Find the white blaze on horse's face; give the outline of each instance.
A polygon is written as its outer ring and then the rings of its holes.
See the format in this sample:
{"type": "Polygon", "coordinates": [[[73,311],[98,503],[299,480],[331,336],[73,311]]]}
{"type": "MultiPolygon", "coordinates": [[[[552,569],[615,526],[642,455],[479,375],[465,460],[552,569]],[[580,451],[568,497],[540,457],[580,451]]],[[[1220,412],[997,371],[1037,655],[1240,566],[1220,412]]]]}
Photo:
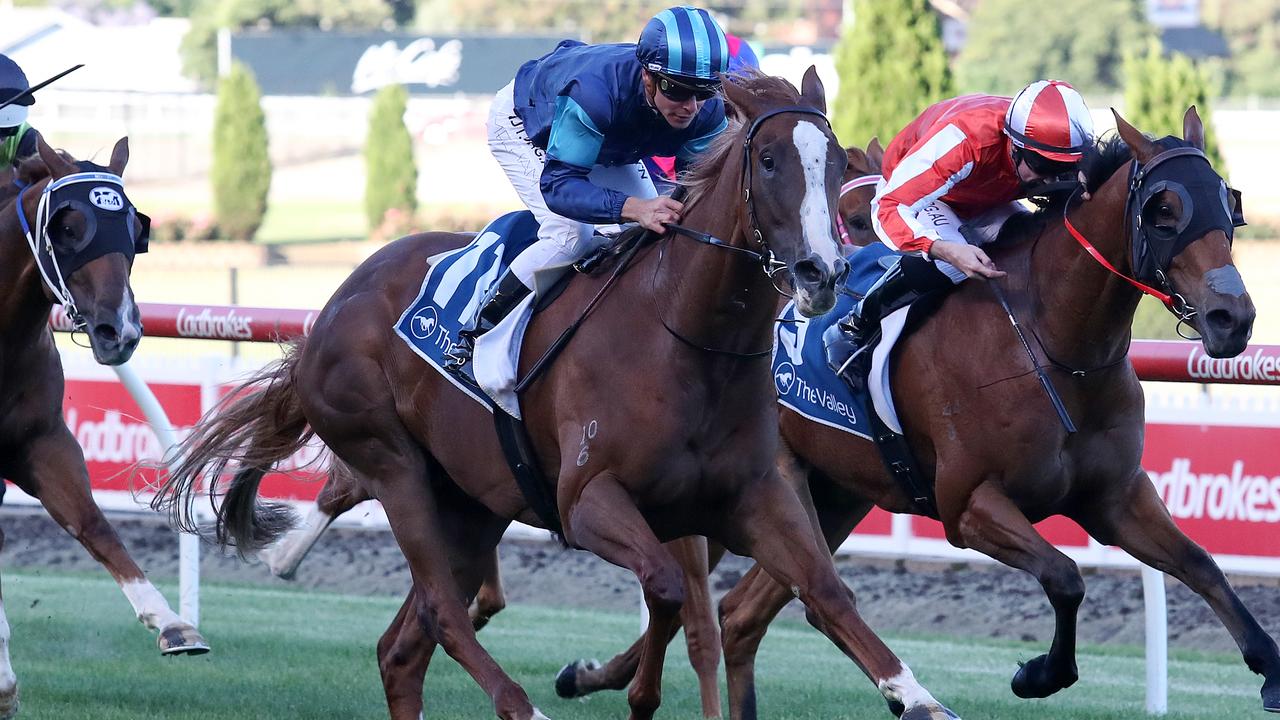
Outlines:
{"type": "Polygon", "coordinates": [[[838,262],[842,258],[834,234],[835,224],[830,212],[827,178],[827,166],[831,148],[831,138],[812,122],[802,120],[797,122],[793,131],[793,137],[802,165],[805,183],[805,191],[800,210],[801,227],[806,248],[820,258],[827,266],[828,271],[834,273],[838,262]]]}

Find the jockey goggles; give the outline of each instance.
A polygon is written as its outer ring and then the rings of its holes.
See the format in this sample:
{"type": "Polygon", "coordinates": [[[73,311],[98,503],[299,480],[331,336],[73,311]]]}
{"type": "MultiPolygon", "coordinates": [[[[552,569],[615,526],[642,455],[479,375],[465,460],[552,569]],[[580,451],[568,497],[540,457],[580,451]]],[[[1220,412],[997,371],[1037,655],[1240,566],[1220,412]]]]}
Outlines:
{"type": "Polygon", "coordinates": [[[703,102],[712,99],[720,90],[720,83],[696,86],[681,83],[666,75],[654,72],[658,90],[670,101],[678,103],[686,102],[692,98],[699,102],[703,102]]]}

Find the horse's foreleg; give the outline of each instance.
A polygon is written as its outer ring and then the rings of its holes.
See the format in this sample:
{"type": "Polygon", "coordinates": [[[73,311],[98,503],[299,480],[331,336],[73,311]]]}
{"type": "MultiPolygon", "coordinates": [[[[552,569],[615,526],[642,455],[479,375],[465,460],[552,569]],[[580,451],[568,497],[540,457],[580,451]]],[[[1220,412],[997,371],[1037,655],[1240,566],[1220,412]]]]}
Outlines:
{"type": "MultiPolygon", "coordinates": [[[[815,617],[815,624],[864,671],[891,705],[897,702],[904,709],[901,720],[944,720],[955,716],[939,703],[914,677],[910,670],[865,623],[856,611],[852,595],[838,578],[829,553],[814,531],[812,519],[807,515],[794,489],[788,486],[775,471],[748,485],[724,517],[726,543],[730,550],[753,556],[765,571],[802,600],[815,617]]],[[[726,652],[726,666],[732,661],[726,652]]]]}
{"type": "Polygon", "coordinates": [[[495,547],[492,552],[487,554],[484,559],[480,560],[480,568],[483,574],[483,580],[469,608],[469,614],[473,624],[473,628],[478,631],[484,627],[492,618],[506,607],[505,593],[502,586],[498,551],[495,547]]]}
{"type": "MultiPolygon", "coordinates": [[[[17,678],[12,668],[9,653],[10,627],[4,609],[2,593],[0,593],[0,720],[6,720],[17,714],[19,705],[17,678]]],[[[4,548],[4,532],[0,529],[0,551],[4,548]]],[[[0,478],[0,485],[5,481],[0,478]]]]}
{"type": "Polygon", "coordinates": [[[1276,644],[1244,605],[1212,557],[1178,529],[1146,472],[1140,472],[1121,492],[1092,505],[1091,512],[1075,517],[1093,537],[1105,544],[1119,546],[1145,564],[1178,579],[1202,597],[1210,606],[1236,642],[1248,667],[1265,678],[1261,693],[1264,710],[1280,713],[1280,656],[1276,644]]]}
{"type": "Polygon", "coordinates": [[[82,451],[66,427],[62,427],[50,434],[30,441],[25,448],[26,456],[10,475],[10,479],[29,494],[37,497],[53,519],[85,548],[113,576],[132,605],[138,619],[147,627],[158,632],[158,644],[163,654],[200,654],[210,650],[196,628],[176,614],[134,561],[93,499],[82,451]]]}
{"type": "Polygon", "coordinates": [[[417,594],[411,589],[398,613],[379,640],[377,647],[378,664],[391,717],[415,718],[421,715],[423,707],[423,683],[432,656],[437,645],[426,633],[422,623],[416,621],[417,594]]]}
{"type": "Polygon", "coordinates": [[[343,514],[371,497],[350,472],[331,471],[315,502],[305,515],[301,524],[290,531],[275,543],[259,552],[258,556],[273,574],[282,579],[291,580],[295,577],[298,567],[336,517],[343,514]]]}
{"type": "Polygon", "coordinates": [[[685,601],[681,608],[679,624],[683,625],[689,661],[698,679],[703,714],[705,718],[720,718],[721,712],[718,673],[721,652],[720,635],[712,602],[709,583],[710,561],[706,537],[689,536],[669,542],[667,546],[683,570],[685,587],[685,601]]]}
{"type": "Polygon", "coordinates": [[[671,553],[660,543],[625,489],[611,473],[606,472],[589,479],[568,515],[566,529],[568,539],[576,545],[593,552],[603,559],[632,571],[640,582],[650,615],[650,624],[645,633],[639,665],[628,694],[632,720],[647,720],[653,716],[661,702],[661,678],[666,646],[675,631],[684,597],[683,573],[671,553]]]}
{"type": "MultiPolygon", "coordinates": [[[[624,651],[616,655],[603,665],[594,660],[579,659],[563,667],[556,677],[556,691],[563,698],[581,697],[602,690],[619,690],[625,688],[635,675],[645,640],[643,633],[624,651]]],[[[705,603],[701,603],[694,597],[704,590],[692,582],[686,582],[686,602],[681,608],[680,619],[666,640],[669,644],[681,626],[688,627],[695,624],[710,625],[711,632],[718,633],[709,595],[705,603]]],[[[704,675],[699,673],[704,712],[709,717],[715,717],[709,710],[719,711],[718,675],[713,665],[706,675],[710,677],[710,683],[704,680],[704,675]],[[707,691],[713,686],[717,705],[709,709],[707,691]]],[[[724,546],[701,538],[683,538],[666,544],[670,550],[676,544],[691,540],[707,544],[707,568],[713,568],[725,554],[724,546]]],[[[690,648],[689,654],[696,673],[698,666],[693,659],[702,655],[704,667],[706,660],[702,653],[707,632],[695,630],[691,633],[686,629],[687,637],[699,637],[698,650],[690,648]]],[[[680,558],[680,554],[673,551],[685,572],[685,578],[689,578],[689,569],[680,558]]],[[[718,662],[720,650],[717,645],[713,662],[718,662]]]]}
{"type": "Polygon", "coordinates": [[[976,550],[1011,567],[1025,571],[1038,579],[1055,612],[1055,634],[1048,653],[1035,658],[1020,667],[1011,681],[1012,691],[1021,698],[1043,698],[1071,686],[1078,678],[1075,655],[1078,610],[1085,596],[1085,583],[1075,562],[1045,540],[1002,490],[993,483],[986,482],[979,485],[970,496],[968,504],[956,519],[946,518],[949,538],[958,545],[976,550]]]}
{"type": "MultiPolygon", "coordinates": [[[[723,599],[720,607],[731,718],[753,718],[757,715],[754,678],[755,657],[769,625],[779,612],[793,599],[794,595],[756,565],[738,583],[723,599]]],[[[817,498],[811,496],[809,483],[804,480],[807,473],[801,473],[797,496],[818,525],[830,552],[834,551],[871,509],[871,503],[838,490],[828,482],[815,475],[817,498]]],[[[820,620],[810,612],[810,620],[817,627],[820,620]]]]}

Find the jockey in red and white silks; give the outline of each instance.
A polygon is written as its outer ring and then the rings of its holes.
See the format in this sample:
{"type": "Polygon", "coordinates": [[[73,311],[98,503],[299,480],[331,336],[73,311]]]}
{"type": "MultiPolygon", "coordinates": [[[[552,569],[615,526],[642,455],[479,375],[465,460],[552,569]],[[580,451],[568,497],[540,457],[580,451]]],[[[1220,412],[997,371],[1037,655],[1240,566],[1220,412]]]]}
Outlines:
{"type": "Polygon", "coordinates": [[[871,207],[874,230],[883,243],[905,253],[839,325],[845,336],[828,338],[829,358],[836,367],[847,367],[850,354],[857,355],[878,332],[882,319],[930,291],[946,288],[969,277],[997,278],[1003,275],[981,248],[969,244],[961,229],[962,222],[1005,206],[1012,206],[1034,182],[1078,172],[1078,166],[1094,143],[1090,111],[1078,93],[1067,83],[1046,79],[1027,86],[1014,98],[986,95],[967,95],[942,101],[926,109],[894,138],[884,153],[883,174],[871,207]]]}
{"type": "Polygon", "coordinates": [[[1067,83],[1050,80],[1031,83],[1014,98],[985,95],[969,95],[946,100],[929,107],[894,138],[884,153],[884,181],[873,201],[873,222],[878,236],[889,246],[907,252],[918,251],[949,266],[943,268],[957,280],[976,275],[991,276],[995,269],[981,249],[968,246],[959,231],[959,223],[1023,195],[1027,183],[1070,172],[1093,142],[1091,114],[1080,95],[1067,83]]]}

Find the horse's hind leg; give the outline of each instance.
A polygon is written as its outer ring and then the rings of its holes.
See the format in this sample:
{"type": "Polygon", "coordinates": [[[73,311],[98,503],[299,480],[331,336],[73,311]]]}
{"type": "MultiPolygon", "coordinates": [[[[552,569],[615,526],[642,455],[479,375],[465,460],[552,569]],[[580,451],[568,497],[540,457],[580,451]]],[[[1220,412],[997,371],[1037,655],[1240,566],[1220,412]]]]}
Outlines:
{"type": "MultiPolygon", "coordinates": [[[[10,627],[4,609],[2,594],[0,592],[0,720],[6,720],[17,714],[19,706],[17,678],[12,668],[9,653],[10,627]]],[[[4,548],[4,532],[0,529],[0,551],[4,548]]],[[[5,481],[0,478],[0,486],[5,481]]]]}
{"type": "Polygon", "coordinates": [[[30,440],[24,448],[26,454],[10,473],[10,479],[29,494],[38,498],[53,519],[101,563],[116,580],[133,607],[138,618],[146,627],[159,632],[158,644],[163,654],[197,654],[208,652],[208,646],[195,628],[176,614],[134,561],[92,498],[88,475],[81,449],[64,425],[50,433],[30,440]]]}
{"type": "MultiPolygon", "coordinates": [[[[685,602],[681,609],[679,621],[666,640],[668,645],[681,627],[685,628],[689,659],[699,679],[704,716],[709,718],[721,716],[718,680],[718,666],[720,654],[718,628],[711,601],[708,580],[709,570],[716,565],[726,552],[722,546],[698,535],[674,540],[666,544],[683,569],[686,585],[685,602]],[[685,543],[696,543],[696,547],[680,550],[678,546],[685,543]],[[707,559],[700,559],[704,546],[707,559]],[[715,647],[707,646],[714,641],[715,647]]],[[[603,690],[619,690],[625,688],[635,675],[646,639],[643,632],[631,646],[602,665],[596,661],[580,659],[565,665],[557,675],[555,685],[557,694],[565,698],[581,697],[603,690]]]]}
{"type": "Polygon", "coordinates": [[[469,607],[469,613],[474,629],[478,631],[485,627],[492,618],[506,607],[505,593],[502,587],[498,551],[496,547],[476,562],[484,577],[469,607]]]}
{"type": "MultiPolygon", "coordinates": [[[[754,674],[756,654],[772,620],[795,597],[789,589],[780,585],[756,564],[722,600],[720,610],[731,718],[756,718],[754,674]]],[[[813,514],[830,552],[834,551],[871,509],[871,503],[841,491],[815,475],[814,492],[822,494],[811,500],[809,487],[796,488],[798,497],[813,514]]],[[[902,707],[895,707],[895,714],[901,714],[902,707]]],[[[817,624],[816,616],[810,619],[817,624]]]]}
{"type": "Polygon", "coordinates": [[[1119,546],[1143,563],[1178,579],[1202,597],[1210,606],[1236,642],[1248,667],[1265,678],[1261,693],[1264,710],[1280,713],[1280,656],[1276,644],[1244,605],[1212,557],[1178,528],[1146,473],[1139,471],[1132,481],[1115,487],[1114,492],[1092,504],[1088,513],[1074,517],[1092,536],[1104,544],[1119,546]]]}
{"type": "Polygon", "coordinates": [[[661,702],[661,678],[666,646],[674,633],[684,598],[683,573],[669,551],[660,543],[625,489],[611,472],[603,472],[588,480],[566,521],[566,536],[573,544],[593,552],[607,561],[631,570],[640,581],[650,616],[650,625],[645,634],[639,666],[628,693],[632,720],[647,720],[653,716],[661,702]]]}
{"type": "MultiPolygon", "coordinates": [[[[1085,596],[1085,583],[1075,562],[1045,540],[1012,501],[993,482],[983,482],[972,492],[968,503],[957,518],[944,518],[952,543],[979,551],[1009,566],[1029,573],[1040,583],[1055,612],[1055,634],[1048,653],[1032,659],[1019,668],[1011,682],[1012,691],[1021,698],[1043,698],[1071,686],[1079,678],[1075,659],[1078,610],[1085,596]]],[[[940,475],[939,486],[946,484],[940,475]]]]}
{"type": "Polygon", "coordinates": [[[258,556],[273,574],[285,580],[293,580],[299,566],[335,518],[371,498],[352,473],[341,465],[335,464],[314,503],[304,516],[302,523],[275,543],[259,552],[258,556]]]}

